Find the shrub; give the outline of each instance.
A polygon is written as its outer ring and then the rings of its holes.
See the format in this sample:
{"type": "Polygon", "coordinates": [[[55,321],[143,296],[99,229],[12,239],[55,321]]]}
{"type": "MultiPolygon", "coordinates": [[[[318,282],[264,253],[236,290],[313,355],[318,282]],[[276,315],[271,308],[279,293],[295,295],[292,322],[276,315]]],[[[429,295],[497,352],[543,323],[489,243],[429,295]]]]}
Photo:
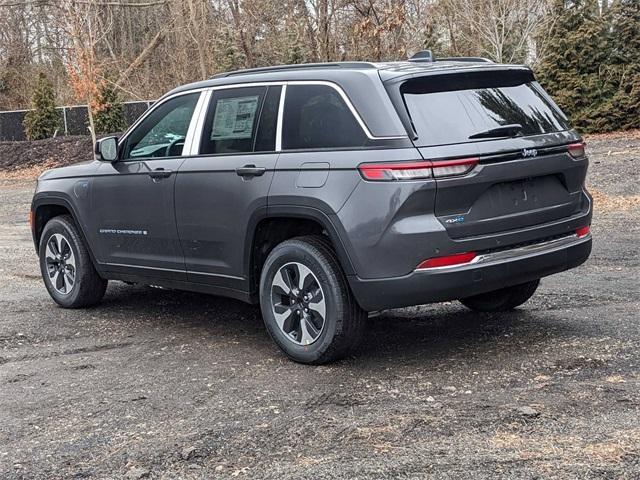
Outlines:
{"type": "Polygon", "coordinates": [[[55,96],[53,86],[44,73],[40,73],[32,99],[32,109],[26,115],[23,124],[27,138],[30,140],[38,140],[53,137],[56,132],[60,127],[60,117],[55,105],[55,96]]]}
{"type": "Polygon", "coordinates": [[[116,89],[110,83],[103,82],[99,88],[96,102],[96,106],[94,116],[94,126],[97,134],[105,134],[122,132],[127,128],[127,122],[124,113],[123,105],[119,100],[116,89]]]}

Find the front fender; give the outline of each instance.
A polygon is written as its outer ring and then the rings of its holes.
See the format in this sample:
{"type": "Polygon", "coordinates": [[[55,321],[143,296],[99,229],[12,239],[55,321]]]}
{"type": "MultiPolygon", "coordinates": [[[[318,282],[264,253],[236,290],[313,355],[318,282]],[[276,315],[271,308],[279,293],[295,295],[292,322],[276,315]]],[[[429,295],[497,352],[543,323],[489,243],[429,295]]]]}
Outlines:
{"type": "Polygon", "coordinates": [[[32,237],[36,252],[39,253],[39,246],[40,236],[48,218],[43,218],[41,213],[42,211],[41,207],[52,206],[56,206],[61,207],[67,210],[71,216],[86,246],[94,266],[98,270],[98,265],[94,256],[86,234],[85,227],[81,221],[77,210],[68,194],[61,192],[55,192],[43,191],[35,194],[32,201],[31,210],[33,212],[32,237]]]}

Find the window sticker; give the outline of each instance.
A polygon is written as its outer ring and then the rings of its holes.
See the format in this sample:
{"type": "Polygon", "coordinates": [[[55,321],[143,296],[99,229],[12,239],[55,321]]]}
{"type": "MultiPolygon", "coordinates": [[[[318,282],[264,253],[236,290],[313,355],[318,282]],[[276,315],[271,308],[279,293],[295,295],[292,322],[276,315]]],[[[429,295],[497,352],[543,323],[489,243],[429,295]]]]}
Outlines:
{"type": "Polygon", "coordinates": [[[211,135],[211,140],[246,139],[252,137],[254,120],[258,105],[259,95],[233,98],[225,98],[217,101],[212,130],[211,135]]]}

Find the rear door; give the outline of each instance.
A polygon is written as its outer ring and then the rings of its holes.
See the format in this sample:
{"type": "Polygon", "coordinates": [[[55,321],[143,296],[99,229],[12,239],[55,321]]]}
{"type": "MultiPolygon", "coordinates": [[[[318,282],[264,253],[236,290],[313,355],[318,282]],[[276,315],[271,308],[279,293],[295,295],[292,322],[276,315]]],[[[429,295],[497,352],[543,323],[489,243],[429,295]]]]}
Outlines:
{"type": "Polygon", "coordinates": [[[583,200],[582,187],[586,173],[586,162],[577,162],[568,152],[568,145],[576,141],[576,135],[569,130],[567,120],[550,98],[535,81],[529,70],[483,71],[420,77],[404,82],[400,90],[418,137],[415,143],[424,159],[433,161],[437,185],[435,213],[452,238],[470,237],[518,229],[554,221],[580,212],[583,200]],[[467,175],[455,175],[456,171],[437,166],[462,160],[470,171],[467,175]]]}
{"type": "Polygon", "coordinates": [[[267,197],[278,155],[275,144],[278,108],[282,86],[274,85],[213,90],[204,121],[198,155],[187,159],[180,168],[175,185],[175,198],[177,227],[185,259],[188,280],[236,290],[246,290],[244,258],[246,232],[251,223],[251,216],[262,208],[266,208],[267,197]]]}

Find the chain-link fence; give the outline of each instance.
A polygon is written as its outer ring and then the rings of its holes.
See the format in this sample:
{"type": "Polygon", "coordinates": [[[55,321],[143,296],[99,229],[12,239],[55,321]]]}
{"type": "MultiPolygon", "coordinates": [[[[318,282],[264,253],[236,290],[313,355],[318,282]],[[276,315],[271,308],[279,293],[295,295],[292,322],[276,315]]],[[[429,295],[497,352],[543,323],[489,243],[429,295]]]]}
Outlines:
{"type": "MultiPolygon", "coordinates": [[[[78,106],[67,106],[57,108],[60,119],[60,129],[57,135],[89,135],[87,106],[82,105],[78,106]]],[[[4,111],[0,112],[0,141],[19,141],[26,140],[25,131],[23,125],[24,118],[28,110],[17,110],[13,111],[4,111]]],[[[143,113],[152,105],[153,101],[141,102],[125,102],[123,106],[125,117],[129,126],[143,113]]]]}

